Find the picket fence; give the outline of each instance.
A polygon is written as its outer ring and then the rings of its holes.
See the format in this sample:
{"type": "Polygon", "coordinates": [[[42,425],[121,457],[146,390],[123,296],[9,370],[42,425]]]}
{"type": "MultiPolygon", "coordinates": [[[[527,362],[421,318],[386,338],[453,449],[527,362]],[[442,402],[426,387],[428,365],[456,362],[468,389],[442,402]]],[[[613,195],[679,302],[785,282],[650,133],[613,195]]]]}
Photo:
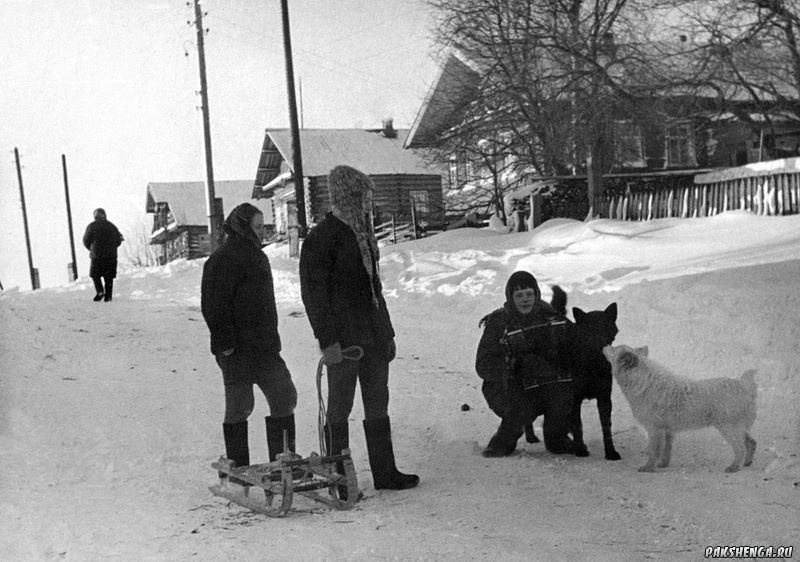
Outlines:
{"type": "Polygon", "coordinates": [[[629,186],[625,193],[607,193],[595,199],[594,206],[596,214],[619,220],[648,220],[671,217],[685,218],[710,216],[730,210],[745,210],[761,215],[777,215],[800,214],[800,158],[792,158],[754,164],[696,175],[693,186],[655,190],[637,190],[635,183],[629,186]]]}

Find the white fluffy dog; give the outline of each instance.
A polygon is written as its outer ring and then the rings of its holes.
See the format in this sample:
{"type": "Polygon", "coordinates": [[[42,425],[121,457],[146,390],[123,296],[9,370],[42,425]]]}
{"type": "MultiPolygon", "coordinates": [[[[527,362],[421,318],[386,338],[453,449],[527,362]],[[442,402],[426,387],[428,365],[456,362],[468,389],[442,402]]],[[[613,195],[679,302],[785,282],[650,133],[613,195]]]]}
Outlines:
{"type": "Polygon", "coordinates": [[[661,365],[649,359],[647,347],[637,348],[607,345],[602,351],[611,365],[613,375],[631,406],[632,414],[646,429],[648,436],[648,459],[646,464],[639,468],[639,472],[653,472],[654,467],[668,467],[675,432],[714,426],[734,449],[734,461],[724,471],[733,472],[751,464],[757,443],[748,433],[756,418],[756,400],[757,388],[754,380],[755,370],[748,370],[739,379],[719,378],[692,380],[677,376],[661,365]]]}

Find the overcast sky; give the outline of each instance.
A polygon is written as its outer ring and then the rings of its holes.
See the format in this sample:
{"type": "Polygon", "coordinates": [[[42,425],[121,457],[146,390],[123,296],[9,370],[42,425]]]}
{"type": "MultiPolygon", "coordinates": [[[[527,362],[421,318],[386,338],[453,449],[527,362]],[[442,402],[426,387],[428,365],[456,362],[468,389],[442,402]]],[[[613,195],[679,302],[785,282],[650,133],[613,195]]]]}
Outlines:
{"type": "MultiPolygon", "coordinates": [[[[66,283],[70,254],[61,155],[66,154],[79,275],[87,275],[88,257],[79,240],[94,208],[103,206],[112,220],[130,237],[143,229],[151,217],[145,214],[146,186],[149,181],[202,181],[205,177],[198,63],[193,8],[183,0],[4,0],[0,1],[0,49],[4,59],[0,89],[0,281],[7,287],[30,288],[19,188],[13,150],[19,148],[34,263],[44,287],[66,283]]],[[[397,128],[409,127],[437,71],[430,43],[431,15],[420,0],[289,0],[296,86],[302,89],[302,121],[306,128],[379,127],[383,117],[393,117],[397,128]]],[[[288,127],[280,0],[207,0],[203,2],[210,115],[215,179],[254,179],[265,127],[288,127]]]]}

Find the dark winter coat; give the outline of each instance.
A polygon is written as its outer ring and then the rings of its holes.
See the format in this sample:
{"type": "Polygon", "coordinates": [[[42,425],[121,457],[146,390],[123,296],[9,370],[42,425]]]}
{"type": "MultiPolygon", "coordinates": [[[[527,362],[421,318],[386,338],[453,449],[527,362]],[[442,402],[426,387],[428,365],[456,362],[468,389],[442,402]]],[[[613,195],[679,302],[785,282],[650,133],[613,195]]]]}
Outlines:
{"type": "Polygon", "coordinates": [[[256,242],[234,232],[229,234],[226,241],[210,256],[204,265],[201,286],[201,303],[202,313],[210,331],[212,353],[216,354],[229,349],[240,351],[264,351],[277,353],[281,350],[272,274],[268,259],[256,242]]]}
{"type": "Polygon", "coordinates": [[[353,229],[330,213],[310,231],[302,246],[300,261],[301,296],[314,334],[323,349],[338,341],[343,349],[351,345],[370,346],[381,348],[387,346],[395,335],[382,291],[382,287],[379,275],[368,275],[363,262],[360,248],[353,229]]]}
{"type": "Polygon", "coordinates": [[[556,342],[544,332],[532,330],[525,333],[521,342],[508,337],[508,333],[553,320],[563,320],[562,316],[555,312],[550,305],[539,300],[530,314],[523,316],[516,312],[510,303],[492,312],[481,320],[480,324],[484,326],[484,332],[479,343],[475,363],[477,373],[485,381],[495,384],[501,384],[507,376],[524,382],[524,386],[533,386],[555,382],[569,380],[565,337],[556,342]]]}
{"type": "Polygon", "coordinates": [[[83,238],[83,244],[90,252],[91,263],[90,268],[90,277],[116,277],[117,261],[117,248],[121,245],[123,238],[116,226],[105,218],[97,218],[87,226],[83,238]]]}

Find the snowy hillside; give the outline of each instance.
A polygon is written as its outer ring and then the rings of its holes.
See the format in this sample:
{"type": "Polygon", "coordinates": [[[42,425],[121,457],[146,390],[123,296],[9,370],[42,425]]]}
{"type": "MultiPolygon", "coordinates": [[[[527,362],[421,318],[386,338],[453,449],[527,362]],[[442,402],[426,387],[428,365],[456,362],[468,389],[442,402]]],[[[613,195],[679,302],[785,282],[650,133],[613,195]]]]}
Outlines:
{"type": "MultiPolygon", "coordinates": [[[[709,546],[794,546],[794,557],[800,547],[800,356],[800,217],[761,217],[735,211],[707,219],[665,219],[647,223],[550,221],[532,233],[502,234],[488,230],[459,230],[383,249],[381,272],[397,336],[398,356],[390,368],[391,411],[398,468],[421,475],[420,487],[406,491],[374,491],[367,461],[358,399],[351,421],[351,446],[364,499],[351,511],[332,511],[298,497],[288,517],[269,520],[209,494],[216,477],[209,465],[224,451],[221,428],[224,403],[221,376],[208,348],[208,334],[198,306],[202,260],[121,273],[113,303],[94,303],[90,279],[30,293],[7,288],[0,296],[0,551],[4,560],[699,560],[709,546]],[[569,305],[591,311],[618,302],[619,343],[650,346],[650,357],[689,377],[738,376],[747,368],[758,369],[758,418],[752,432],[759,445],[753,466],[731,475],[722,472],[733,456],[730,448],[713,428],[678,436],[671,466],[652,474],[638,473],[647,441],[615,385],[613,431],[621,462],[605,461],[595,403],[584,403],[583,418],[589,458],[550,456],[540,444],[521,443],[517,455],[487,460],[479,454],[500,421],[485,406],[473,365],[481,317],[502,304],[504,281],[517,268],[532,271],[549,299],[550,285],[558,282],[569,294],[569,305]]],[[[282,246],[267,249],[275,279],[284,356],[299,389],[297,452],[318,451],[315,373],[319,354],[300,301],[296,263],[282,246]]],[[[250,423],[251,458],[266,459],[263,418],[269,412],[260,395],[250,423]]]]}

